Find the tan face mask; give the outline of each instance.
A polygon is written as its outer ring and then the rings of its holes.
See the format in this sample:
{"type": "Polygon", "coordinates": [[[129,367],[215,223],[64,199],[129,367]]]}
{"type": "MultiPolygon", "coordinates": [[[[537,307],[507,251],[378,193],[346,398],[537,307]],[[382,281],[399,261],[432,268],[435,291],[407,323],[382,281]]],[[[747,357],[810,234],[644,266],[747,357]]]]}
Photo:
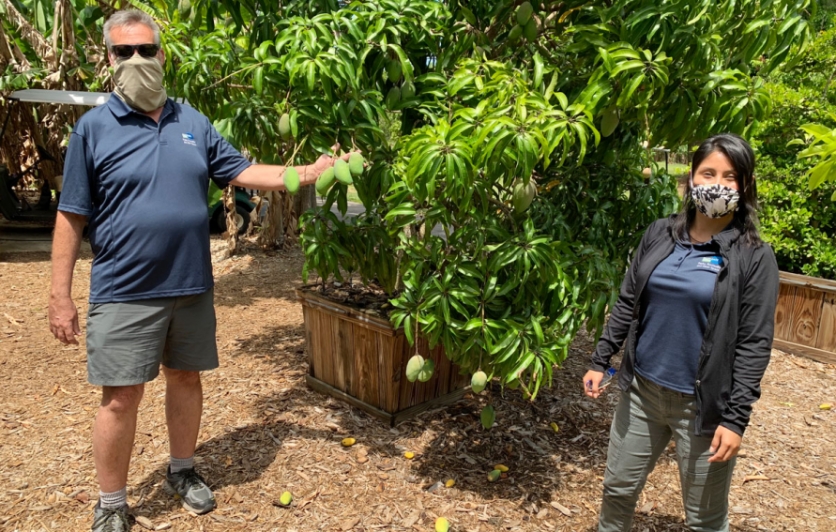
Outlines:
{"type": "Polygon", "coordinates": [[[157,58],[146,58],[136,54],[130,58],[117,62],[114,71],[113,77],[115,85],[115,93],[132,108],[144,112],[151,112],[163,106],[167,97],[165,89],[162,85],[163,75],[162,66],[157,58]]]}

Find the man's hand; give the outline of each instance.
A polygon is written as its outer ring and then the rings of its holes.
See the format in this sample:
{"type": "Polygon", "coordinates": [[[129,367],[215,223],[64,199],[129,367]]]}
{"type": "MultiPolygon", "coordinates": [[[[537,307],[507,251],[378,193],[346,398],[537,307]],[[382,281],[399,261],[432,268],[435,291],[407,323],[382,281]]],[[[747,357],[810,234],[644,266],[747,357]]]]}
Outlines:
{"type": "MultiPolygon", "coordinates": [[[[340,156],[336,157],[324,154],[319,157],[315,163],[311,164],[302,179],[299,185],[309,185],[315,183],[319,176],[328,168],[332,167],[338,158],[347,162],[353,151],[340,156]]],[[[337,153],[340,148],[340,144],[338,143],[331,147],[331,153],[337,153]]],[[[358,150],[356,153],[360,153],[358,150]]]]}
{"type": "Polygon", "coordinates": [[[711,463],[720,462],[726,462],[737,455],[741,445],[742,437],[733,431],[720,425],[716,430],[710,447],[709,452],[714,454],[707,461],[711,463]]]}
{"type": "Polygon", "coordinates": [[[604,373],[599,371],[590,370],[583,376],[583,383],[585,394],[589,397],[597,399],[600,395],[601,391],[599,388],[600,384],[604,377],[604,373]]]}
{"type": "Polygon", "coordinates": [[[78,314],[76,306],[70,297],[56,297],[50,296],[48,311],[50,330],[57,339],[65,344],[72,344],[79,345],[76,336],[81,334],[78,318],[78,314]]]}

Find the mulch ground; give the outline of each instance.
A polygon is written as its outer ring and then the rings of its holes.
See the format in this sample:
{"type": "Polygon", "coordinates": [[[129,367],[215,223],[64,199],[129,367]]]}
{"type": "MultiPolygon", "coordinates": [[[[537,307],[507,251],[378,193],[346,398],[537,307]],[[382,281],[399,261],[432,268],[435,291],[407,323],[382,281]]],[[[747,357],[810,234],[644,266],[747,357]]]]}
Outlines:
{"type": "MultiPolygon", "coordinates": [[[[307,370],[302,313],[292,290],[300,285],[301,255],[298,250],[269,254],[250,248],[245,256],[221,260],[222,240],[214,238],[220,369],[204,376],[205,408],[197,456],[199,468],[215,491],[220,506],[211,514],[199,517],[186,513],[161,487],[168,456],[162,376],[145,387],[129,482],[129,501],[139,521],[132,529],[230,531],[432,530],[436,516],[447,516],[455,531],[547,530],[592,531],[599,506],[608,430],[617,394],[612,389],[596,403],[581,396],[579,382],[592,343],[580,337],[554,383],[532,406],[517,393],[491,389],[498,415],[494,430],[484,431],[478,422],[483,396],[427,412],[392,429],[358,410],[308,389],[303,382],[307,370]],[[498,462],[509,466],[508,477],[489,484],[485,476],[498,462]],[[295,495],[290,509],[276,505],[282,491],[295,495]],[[358,443],[344,449],[339,442],[350,435],[358,443]],[[405,450],[417,454],[411,461],[404,457],[405,450]]],[[[50,263],[47,254],[25,253],[0,256],[0,530],[89,530],[97,493],[89,439],[100,391],[86,383],[85,348],[61,346],[49,333],[46,318],[50,263]]],[[[764,382],[763,399],[757,403],[733,480],[731,520],[735,531],[836,531],[836,413],[819,409],[821,403],[836,402],[836,368],[776,351],[764,382]]],[[[669,448],[652,474],[641,498],[634,531],[684,530],[674,449],[669,448]]],[[[77,266],[73,291],[84,323],[91,257],[85,254],[77,266]]]]}

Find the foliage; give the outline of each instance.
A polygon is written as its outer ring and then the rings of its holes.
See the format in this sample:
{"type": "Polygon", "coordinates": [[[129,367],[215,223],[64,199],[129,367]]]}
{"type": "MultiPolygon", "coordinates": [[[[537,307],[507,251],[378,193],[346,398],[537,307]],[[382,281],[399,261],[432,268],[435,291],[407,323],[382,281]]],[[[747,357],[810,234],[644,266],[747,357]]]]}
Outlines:
{"type": "Polygon", "coordinates": [[[810,163],[806,160],[797,158],[803,147],[794,139],[803,125],[813,123],[823,124],[823,129],[813,126],[812,132],[829,131],[836,123],[830,116],[836,112],[836,91],[830,89],[831,77],[836,68],[836,30],[830,10],[831,25],[818,34],[811,46],[797,58],[794,64],[777,71],[771,76],[766,86],[773,104],[773,112],[770,118],[756,129],[754,144],[758,153],[758,192],[761,203],[761,231],[764,239],[772,245],[782,270],[814,276],[836,279],[836,219],[833,212],[831,199],[836,190],[834,182],[814,183],[809,177],[810,163]]]}
{"type": "Polygon", "coordinates": [[[170,86],[212,118],[224,135],[262,161],[309,160],[338,139],[343,146],[362,149],[372,165],[354,184],[366,212],[345,221],[330,211],[332,204],[345,213],[346,187],[331,188],[323,207],[302,215],[305,274],[315,272],[324,280],[357,275],[366,283],[378,282],[392,297],[394,324],[403,325],[412,342],[418,333],[443,344],[448,355],[470,372],[481,368],[511,387],[521,384],[531,396],[550,379],[552,367],[566,356],[567,346],[583,323],[599,331],[608,305],[612,304],[629,254],[648,222],[677,208],[673,179],[661,175],[646,181],[638,170],[648,165],[652,146],[691,143],[717,131],[751,132],[770,110],[763,77],[786,59],[794,43],[803,46],[811,38],[804,0],[738,2],[622,0],[607,5],[586,0],[534,2],[536,34],[512,42],[517,1],[357,1],[338,6],[330,2],[260,2],[258,11],[247,2],[192,2],[189,19],[173,17],[167,44],[170,86]],[[534,179],[540,192],[527,212],[514,213],[511,198],[514,185],[534,179]],[[294,138],[277,146],[278,119],[289,112],[294,124],[294,138]],[[600,132],[604,118],[615,132],[604,138],[600,132]],[[398,122],[401,130],[390,133],[380,125],[398,122]]]}

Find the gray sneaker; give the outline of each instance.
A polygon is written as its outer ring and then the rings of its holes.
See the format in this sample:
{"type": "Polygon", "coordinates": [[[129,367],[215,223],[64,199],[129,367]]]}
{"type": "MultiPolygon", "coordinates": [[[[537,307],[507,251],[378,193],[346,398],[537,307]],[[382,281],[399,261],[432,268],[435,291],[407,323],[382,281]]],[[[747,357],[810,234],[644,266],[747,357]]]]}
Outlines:
{"type": "Polygon", "coordinates": [[[214,509],[216,505],[214,495],[201,476],[197,474],[193,468],[174,473],[171,473],[169,466],[166,475],[166,481],[163,488],[169,493],[182,500],[182,505],[187,510],[199,514],[204,514],[214,509]]]}
{"type": "Polygon", "coordinates": [[[98,502],[94,510],[94,520],[92,526],[92,532],[127,532],[131,528],[129,520],[128,509],[127,505],[117,508],[102,508],[98,502]]]}

